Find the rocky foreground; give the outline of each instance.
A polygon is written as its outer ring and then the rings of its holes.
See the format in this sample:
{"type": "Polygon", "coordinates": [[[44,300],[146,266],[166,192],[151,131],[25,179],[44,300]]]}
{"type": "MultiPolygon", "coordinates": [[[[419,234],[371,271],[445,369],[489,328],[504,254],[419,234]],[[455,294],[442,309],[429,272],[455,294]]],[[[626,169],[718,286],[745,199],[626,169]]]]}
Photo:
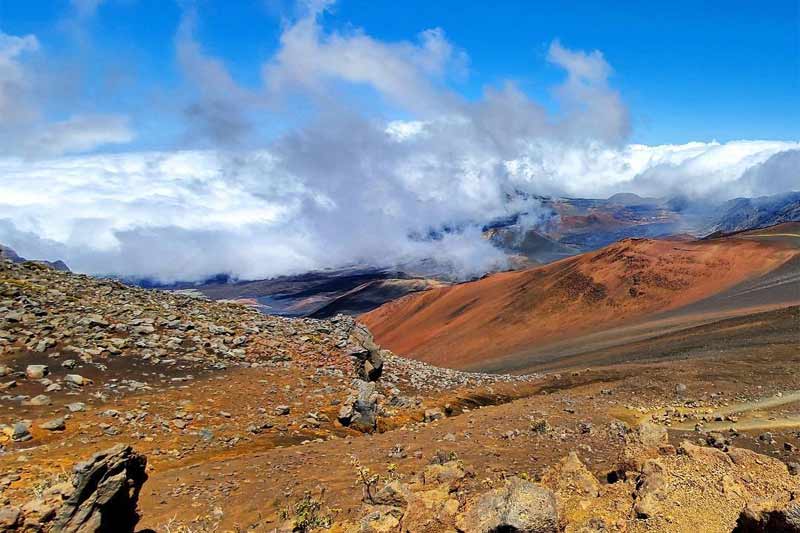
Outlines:
{"type": "MultiPolygon", "coordinates": [[[[554,533],[558,532],[637,531],[732,531],[736,533],[763,531],[800,532],[800,501],[796,500],[800,486],[796,472],[792,473],[781,462],[747,450],[732,448],[725,451],[697,446],[685,441],[677,448],[667,443],[666,432],[653,426],[645,426],[627,436],[626,459],[612,483],[601,484],[573,452],[545,470],[537,484],[525,476],[511,476],[499,481],[483,480],[479,489],[471,479],[476,475],[469,467],[441,453],[412,480],[391,480],[379,488],[364,478],[362,485],[364,496],[363,515],[360,520],[337,525],[334,530],[347,532],[380,531],[455,531],[469,533],[508,531],[554,533]]],[[[322,516],[317,509],[316,520],[322,516]]]]}
{"type": "Polygon", "coordinates": [[[207,301],[180,294],[146,290],[60,271],[38,263],[0,263],[0,531],[344,531],[465,532],[514,531],[800,531],[797,438],[790,422],[796,400],[789,391],[798,388],[796,347],[771,345],[769,354],[731,354],[703,361],[625,365],[541,376],[473,374],[443,369],[398,357],[376,345],[368,330],[349,317],[322,320],[271,318],[239,304],[207,301]],[[768,432],[746,413],[758,397],[757,409],[771,414],[776,428],[768,432]]]}
{"type": "MultiPolygon", "coordinates": [[[[88,403],[100,403],[161,389],[190,387],[187,383],[223,379],[233,370],[270,369],[263,387],[277,407],[265,415],[281,416],[292,425],[303,426],[289,403],[302,398],[308,382],[319,385],[311,402],[320,409],[340,405],[336,418],[346,426],[353,421],[363,432],[377,429],[378,413],[422,405],[421,399],[406,394],[523,381],[529,378],[467,373],[443,369],[396,357],[375,345],[369,332],[350,317],[339,316],[330,320],[290,319],[268,316],[240,304],[205,301],[181,294],[133,288],[112,280],[102,280],[58,271],[36,263],[15,264],[8,262],[0,263],[0,370],[2,399],[12,412],[39,413],[36,407],[61,407],[64,415],[37,425],[24,418],[0,427],[11,443],[29,441],[38,430],[62,431],[71,416],[86,409],[88,403]],[[275,389],[281,378],[297,378],[298,382],[275,389]],[[332,398],[327,404],[313,400],[332,398]]],[[[113,422],[122,420],[128,427],[148,418],[146,412],[119,413],[113,410],[104,413],[111,421],[100,428],[113,436],[122,430],[113,422]]],[[[158,420],[149,429],[183,430],[197,421],[177,409],[171,420],[158,420]]],[[[306,425],[318,428],[331,419],[318,413],[306,413],[306,425]]]]}

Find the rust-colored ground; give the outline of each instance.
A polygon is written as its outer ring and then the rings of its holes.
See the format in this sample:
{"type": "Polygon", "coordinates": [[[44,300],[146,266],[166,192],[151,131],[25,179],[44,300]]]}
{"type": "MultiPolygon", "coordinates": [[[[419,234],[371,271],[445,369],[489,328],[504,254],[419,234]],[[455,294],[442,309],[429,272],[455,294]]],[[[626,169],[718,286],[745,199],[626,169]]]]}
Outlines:
{"type": "MultiPolygon", "coordinates": [[[[474,495],[514,474],[537,480],[572,451],[602,483],[629,505],[635,479],[619,482],[627,436],[644,420],[669,429],[669,442],[707,443],[710,436],[793,464],[800,461],[800,306],[791,305],[792,294],[772,305],[741,297],[748,307],[727,307],[707,295],[773,294],[796,290],[792,269],[784,269],[796,252],[795,232],[782,230],[767,233],[769,238],[750,235],[705,242],[629,241],[542,269],[498,275],[472,285],[502,289],[522,302],[521,289],[535,294],[507,313],[567,306],[594,326],[572,339],[569,330],[553,332],[553,352],[509,352],[513,360],[493,359],[499,368],[549,373],[523,381],[434,388],[413,386],[390,367],[402,362],[389,358],[381,387],[421,400],[417,406],[385,413],[377,434],[367,435],[342,426],[336,419],[339,403],[350,386],[350,374],[324,371],[340,359],[329,345],[293,355],[291,363],[200,372],[187,368],[158,367],[124,358],[101,373],[87,374],[95,381],[79,396],[69,389],[52,395],[52,406],[28,406],[9,400],[0,405],[0,423],[29,418],[34,439],[27,442],[4,441],[0,459],[0,505],[27,501],[54,480],[62,480],[71,464],[115,443],[127,443],[148,456],[149,478],[141,494],[141,527],[161,532],[275,531],[307,491],[322,503],[322,511],[337,522],[358,519],[362,502],[352,458],[382,477],[409,480],[424,470],[438,450],[457,457],[471,470],[465,489],[474,495]],[[64,403],[85,401],[87,410],[69,415],[66,432],[45,432],[38,424],[65,413],[64,403]],[[118,395],[110,385],[125,377],[147,378],[150,389],[118,395]],[[610,305],[633,285],[643,292],[640,303],[610,305]],[[439,407],[451,416],[425,423],[424,410],[439,407]],[[638,313],[650,313],[647,321],[625,322],[638,313]],[[595,301],[597,284],[605,286],[605,298],[595,301]],[[290,406],[289,414],[277,415],[278,405],[290,406]],[[548,283],[545,291],[533,281],[548,283]],[[670,276],[652,278],[662,270],[670,276]]],[[[610,531],[694,532],[699,530],[727,533],[740,504],[735,502],[724,520],[718,520],[714,501],[701,498],[707,480],[691,478],[692,472],[677,471],[687,484],[672,522],[640,520],[630,510],[610,531]]],[[[25,352],[10,362],[17,366],[45,361],[44,355],[25,352]]],[[[258,361],[273,353],[269,346],[253,345],[251,356],[258,361]]],[[[21,380],[14,393],[35,394],[37,385],[21,380]]],[[[558,316],[567,324],[575,323],[564,311],[558,316]]],[[[488,291],[488,302],[504,310],[488,291]]]]}
{"type": "Polygon", "coordinates": [[[758,278],[776,269],[798,255],[798,246],[792,237],[766,239],[741,235],[722,239],[690,242],[666,240],[627,239],[594,252],[528,270],[495,274],[476,281],[411,295],[387,304],[361,317],[381,344],[399,354],[440,365],[458,368],[491,368],[493,361],[511,354],[527,352],[583,334],[631,323],[708,298],[747,280],[758,278]]]}

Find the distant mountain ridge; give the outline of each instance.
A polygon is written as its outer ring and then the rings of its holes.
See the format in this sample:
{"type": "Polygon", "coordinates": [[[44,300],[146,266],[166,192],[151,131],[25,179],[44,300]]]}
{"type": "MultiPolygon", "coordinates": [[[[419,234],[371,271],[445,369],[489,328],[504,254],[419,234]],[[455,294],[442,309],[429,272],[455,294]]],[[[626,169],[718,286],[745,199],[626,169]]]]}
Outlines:
{"type": "MultiPolygon", "coordinates": [[[[733,200],[716,205],[683,197],[663,199],[641,197],[632,193],[618,193],[606,199],[560,198],[528,195],[520,192],[509,197],[509,205],[516,201],[529,202],[530,207],[484,223],[483,236],[508,256],[509,268],[513,270],[544,264],[598,249],[627,238],[665,238],[680,235],[696,238],[715,233],[721,234],[773,225],[779,222],[800,220],[800,192],[760,198],[733,200]]],[[[363,265],[329,269],[262,280],[235,280],[223,274],[201,283],[180,283],[166,286],[144,281],[135,283],[141,286],[166,289],[192,289],[214,300],[227,299],[245,301],[269,314],[323,318],[339,313],[352,314],[365,313],[401,296],[451,282],[448,272],[431,259],[409,264],[382,267],[363,265]]],[[[442,232],[455,231],[449,227],[442,232]]]]}
{"type": "Polygon", "coordinates": [[[61,260],[54,261],[36,260],[29,260],[20,256],[10,247],[0,244],[0,260],[7,260],[13,263],[22,263],[28,261],[32,261],[38,263],[43,264],[60,271],[70,272],[69,267],[61,260]]]}
{"type": "Polygon", "coordinates": [[[338,313],[357,314],[373,309],[388,301],[407,294],[443,284],[443,282],[409,274],[401,270],[377,268],[366,266],[354,266],[343,268],[308,272],[303,274],[277,277],[272,279],[235,281],[222,274],[202,283],[179,283],[164,286],[148,282],[147,287],[169,290],[190,290],[201,293],[213,300],[235,300],[245,302],[268,314],[296,317],[326,318],[338,313]]]}
{"type": "Polygon", "coordinates": [[[699,237],[715,233],[728,233],[761,228],[787,222],[800,221],[800,191],[754,198],[739,198],[720,203],[683,197],[665,198],[644,198],[632,193],[617,193],[606,199],[531,197],[539,204],[532,207],[531,212],[549,212],[550,216],[539,214],[540,224],[527,225],[523,222],[531,213],[522,211],[486,224],[485,235],[499,248],[510,254],[521,254],[532,262],[545,264],[564,257],[594,250],[626,238],[660,238],[678,234],[687,234],[699,237]]]}
{"type": "Polygon", "coordinates": [[[14,263],[20,263],[26,261],[18,255],[14,250],[9,247],[0,244],[0,259],[8,260],[14,263]]]}
{"type": "MultiPolygon", "coordinates": [[[[717,204],[681,197],[663,199],[642,197],[632,193],[621,192],[604,199],[571,198],[539,196],[518,192],[508,197],[509,205],[523,205],[508,215],[482,223],[483,236],[497,248],[503,251],[508,259],[507,269],[515,270],[549,263],[604,247],[627,238],[663,238],[684,235],[692,237],[715,236],[771,226],[785,222],[800,221],[800,191],[759,198],[739,198],[717,204]]],[[[249,303],[267,314],[324,318],[337,313],[354,314],[364,313],[409,293],[424,291],[453,281],[453,273],[433,257],[402,265],[356,265],[259,280],[237,280],[226,274],[220,274],[200,283],[184,282],[165,285],[151,280],[125,280],[131,285],[168,290],[189,290],[214,300],[236,300],[249,303]]],[[[9,247],[0,245],[0,257],[18,263],[26,260],[9,247]]],[[[70,270],[63,261],[38,261],[58,270],[70,270]]],[[[454,227],[431,231],[431,238],[459,229],[454,227]]]]}
{"type": "Polygon", "coordinates": [[[792,192],[780,195],[752,198],[737,198],[724,203],[720,208],[718,217],[713,231],[728,233],[761,228],[787,222],[800,221],[800,192],[792,192]]]}

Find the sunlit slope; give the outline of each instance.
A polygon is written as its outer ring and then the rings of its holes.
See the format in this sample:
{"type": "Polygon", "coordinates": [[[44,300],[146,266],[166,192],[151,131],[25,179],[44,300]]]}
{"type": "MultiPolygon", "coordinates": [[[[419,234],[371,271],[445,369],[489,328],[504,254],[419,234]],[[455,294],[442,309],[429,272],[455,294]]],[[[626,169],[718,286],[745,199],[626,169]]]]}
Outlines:
{"type": "MultiPolygon", "coordinates": [[[[749,234],[718,239],[691,242],[666,240],[627,239],[596,251],[528,270],[496,274],[480,280],[412,295],[390,303],[362,316],[380,343],[396,352],[439,364],[455,367],[483,366],[497,358],[643,318],[649,315],[675,309],[711,297],[747,280],[760,277],[778,268],[797,255],[798,251],[791,238],[755,238],[749,234]]],[[[770,231],[774,233],[793,233],[785,228],[770,231]]]]}

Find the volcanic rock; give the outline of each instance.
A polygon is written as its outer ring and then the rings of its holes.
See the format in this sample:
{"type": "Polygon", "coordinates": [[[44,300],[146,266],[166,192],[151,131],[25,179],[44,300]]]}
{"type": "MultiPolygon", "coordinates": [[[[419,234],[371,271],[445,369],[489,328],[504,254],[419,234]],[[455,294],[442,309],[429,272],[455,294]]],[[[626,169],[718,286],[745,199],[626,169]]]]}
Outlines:
{"type": "Polygon", "coordinates": [[[512,531],[532,533],[557,533],[558,516],[555,497],[552,491],[517,477],[510,477],[504,486],[480,495],[467,509],[458,522],[459,529],[467,533],[487,533],[499,531],[512,531]]]}
{"type": "Polygon", "coordinates": [[[374,431],[377,426],[379,393],[378,395],[375,383],[366,381],[357,378],[353,383],[355,390],[352,390],[350,396],[343,402],[338,415],[338,419],[342,425],[348,426],[363,432],[369,432],[374,431]]]}
{"type": "Polygon", "coordinates": [[[73,489],[72,494],[66,499],[55,517],[52,529],[58,531],[80,533],[95,531],[109,531],[132,532],[139,519],[137,504],[140,491],[148,476],[145,472],[147,461],[144,456],[136,453],[130,446],[119,444],[107,450],[95,454],[88,460],[74,466],[73,489]]]}
{"type": "Polygon", "coordinates": [[[22,422],[18,422],[13,425],[11,437],[13,441],[22,442],[32,439],[29,429],[29,424],[23,421],[22,422]]]}
{"type": "Polygon", "coordinates": [[[50,420],[39,425],[40,428],[50,431],[61,431],[66,428],[65,419],[62,417],[50,420]]]}
{"type": "Polygon", "coordinates": [[[800,533],[800,502],[795,501],[788,504],[781,504],[774,502],[755,501],[749,503],[744,509],[737,520],[736,526],[732,533],[800,533]]]}
{"type": "Polygon", "coordinates": [[[48,367],[45,365],[28,365],[26,369],[26,376],[30,379],[41,379],[48,375],[49,371],[48,367]]]}

